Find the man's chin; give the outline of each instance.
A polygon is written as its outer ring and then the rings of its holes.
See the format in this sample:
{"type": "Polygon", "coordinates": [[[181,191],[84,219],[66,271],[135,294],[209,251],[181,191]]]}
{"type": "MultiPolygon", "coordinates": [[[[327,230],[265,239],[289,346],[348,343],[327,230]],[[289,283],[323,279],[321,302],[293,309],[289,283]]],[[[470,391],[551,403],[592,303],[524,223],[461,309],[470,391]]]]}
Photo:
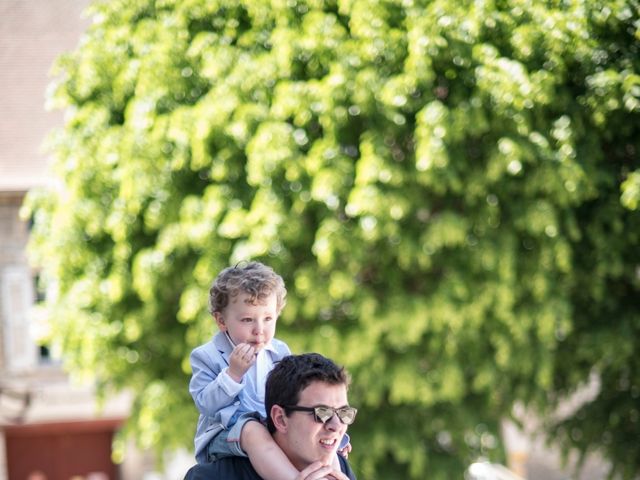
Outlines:
{"type": "Polygon", "coordinates": [[[333,461],[337,453],[336,449],[333,450],[329,452],[323,452],[323,453],[318,460],[325,464],[331,464],[333,461]]]}

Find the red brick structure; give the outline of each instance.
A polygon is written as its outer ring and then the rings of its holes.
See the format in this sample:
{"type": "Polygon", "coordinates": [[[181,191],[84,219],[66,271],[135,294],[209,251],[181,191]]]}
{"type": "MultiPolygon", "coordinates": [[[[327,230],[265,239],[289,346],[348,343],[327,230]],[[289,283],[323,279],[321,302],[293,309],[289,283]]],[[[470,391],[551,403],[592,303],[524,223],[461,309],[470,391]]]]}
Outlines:
{"type": "Polygon", "coordinates": [[[5,436],[8,464],[8,475],[10,479],[27,479],[39,476],[49,479],[68,479],[76,477],[90,478],[103,480],[119,478],[118,469],[111,460],[110,453],[114,431],[120,426],[120,420],[93,420],[95,421],[50,423],[5,427],[5,436]]]}

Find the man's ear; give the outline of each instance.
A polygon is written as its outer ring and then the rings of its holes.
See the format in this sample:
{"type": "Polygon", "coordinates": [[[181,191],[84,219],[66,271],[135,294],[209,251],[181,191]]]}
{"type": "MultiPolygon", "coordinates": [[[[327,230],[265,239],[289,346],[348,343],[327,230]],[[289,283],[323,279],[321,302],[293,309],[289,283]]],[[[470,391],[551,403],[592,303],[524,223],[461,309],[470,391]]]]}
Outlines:
{"type": "Polygon", "coordinates": [[[223,332],[227,330],[227,326],[225,324],[224,319],[221,313],[219,312],[214,312],[213,314],[217,325],[221,332],[222,330],[223,332]]]}
{"type": "Polygon", "coordinates": [[[277,405],[273,405],[270,412],[270,416],[277,431],[284,433],[288,427],[288,418],[284,410],[281,406],[277,405]]]}

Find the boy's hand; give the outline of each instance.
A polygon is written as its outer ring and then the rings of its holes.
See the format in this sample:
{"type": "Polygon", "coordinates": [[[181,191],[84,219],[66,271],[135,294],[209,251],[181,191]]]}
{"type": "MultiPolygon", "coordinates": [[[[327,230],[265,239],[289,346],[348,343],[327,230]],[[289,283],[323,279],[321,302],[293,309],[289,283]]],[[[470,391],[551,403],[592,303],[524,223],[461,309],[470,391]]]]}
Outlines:
{"type": "Polygon", "coordinates": [[[246,372],[255,361],[257,352],[256,349],[247,343],[242,343],[235,346],[230,356],[228,373],[232,379],[239,383],[246,372]]]}
{"type": "Polygon", "coordinates": [[[336,452],[346,459],[351,451],[352,451],[352,447],[351,443],[347,443],[347,445],[341,449],[336,452]]]}

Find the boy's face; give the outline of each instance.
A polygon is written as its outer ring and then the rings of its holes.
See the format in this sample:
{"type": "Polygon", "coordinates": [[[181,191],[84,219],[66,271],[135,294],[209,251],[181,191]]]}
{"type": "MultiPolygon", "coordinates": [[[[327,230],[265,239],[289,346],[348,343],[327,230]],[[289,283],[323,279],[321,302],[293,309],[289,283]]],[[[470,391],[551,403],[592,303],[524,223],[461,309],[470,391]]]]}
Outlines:
{"type": "Polygon", "coordinates": [[[278,316],[276,294],[271,294],[261,302],[251,303],[249,294],[242,292],[231,298],[229,304],[220,312],[215,312],[214,316],[220,330],[228,333],[234,344],[248,343],[258,351],[271,341],[275,333],[276,323],[278,316]]]}

